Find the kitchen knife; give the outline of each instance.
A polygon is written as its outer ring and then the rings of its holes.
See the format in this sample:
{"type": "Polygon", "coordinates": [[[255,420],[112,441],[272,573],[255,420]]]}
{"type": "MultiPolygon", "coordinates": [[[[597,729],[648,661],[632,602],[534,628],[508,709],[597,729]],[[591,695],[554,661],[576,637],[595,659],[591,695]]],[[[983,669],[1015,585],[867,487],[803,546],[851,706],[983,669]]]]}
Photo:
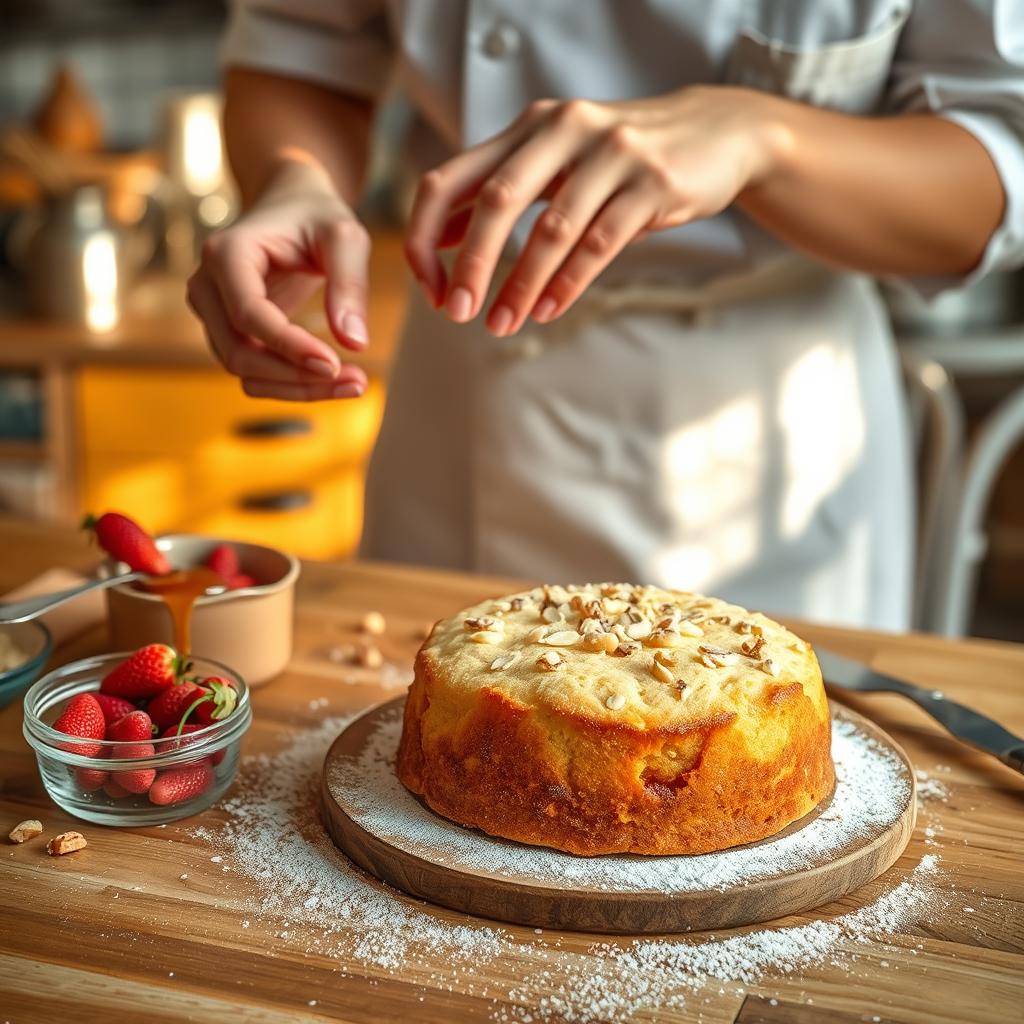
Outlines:
{"type": "Polygon", "coordinates": [[[939,689],[927,689],[875,671],[865,666],[824,650],[815,650],[826,683],[830,686],[868,692],[881,691],[895,692],[910,698],[945,727],[955,737],[995,757],[1024,775],[1024,739],[1015,735],[993,720],[967,707],[949,699],[939,689]]]}

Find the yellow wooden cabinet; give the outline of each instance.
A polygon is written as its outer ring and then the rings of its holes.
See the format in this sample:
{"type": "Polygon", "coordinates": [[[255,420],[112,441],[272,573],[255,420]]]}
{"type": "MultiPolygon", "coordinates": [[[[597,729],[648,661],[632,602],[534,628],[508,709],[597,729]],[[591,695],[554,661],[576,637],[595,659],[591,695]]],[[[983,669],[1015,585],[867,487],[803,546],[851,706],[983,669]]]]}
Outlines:
{"type": "Polygon", "coordinates": [[[79,491],[83,508],[97,513],[114,508],[136,517],[154,532],[187,531],[265,543],[311,558],[338,557],[352,552],[361,533],[363,480],[366,462],[379,427],[384,397],[383,384],[374,379],[366,396],[356,400],[302,404],[250,399],[242,393],[237,381],[218,369],[91,365],[81,368],[76,378],[79,491]]]}

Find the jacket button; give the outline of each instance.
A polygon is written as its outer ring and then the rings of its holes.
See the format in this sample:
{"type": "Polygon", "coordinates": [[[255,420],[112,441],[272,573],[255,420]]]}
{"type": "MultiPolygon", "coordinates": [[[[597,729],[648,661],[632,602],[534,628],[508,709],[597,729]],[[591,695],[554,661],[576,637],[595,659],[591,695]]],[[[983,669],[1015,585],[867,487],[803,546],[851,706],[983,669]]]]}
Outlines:
{"type": "Polygon", "coordinates": [[[521,34],[515,27],[507,23],[501,23],[490,29],[484,36],[482,42],[482,51],[489,57],[493,59],[501,59],[513,55],[518,52],[521,44],[521,34]]]}

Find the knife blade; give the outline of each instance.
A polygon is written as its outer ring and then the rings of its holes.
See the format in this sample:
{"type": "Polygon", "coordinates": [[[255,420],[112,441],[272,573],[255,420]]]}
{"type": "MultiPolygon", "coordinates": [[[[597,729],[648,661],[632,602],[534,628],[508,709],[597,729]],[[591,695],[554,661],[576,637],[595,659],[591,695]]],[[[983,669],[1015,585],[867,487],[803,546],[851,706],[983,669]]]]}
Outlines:
{"type": "Polygon", "coordinates": [[[1024,775],[1024,740],[981,713],[947,698],[941,690],[924,688],[892,676],[875,671],[866,666],[833,653],[815,648],[815,652],[827,685],[862,692],[886,691],[902,694],[915,702],[957,738],[995,757],[1008,766],[1024,775]]]}

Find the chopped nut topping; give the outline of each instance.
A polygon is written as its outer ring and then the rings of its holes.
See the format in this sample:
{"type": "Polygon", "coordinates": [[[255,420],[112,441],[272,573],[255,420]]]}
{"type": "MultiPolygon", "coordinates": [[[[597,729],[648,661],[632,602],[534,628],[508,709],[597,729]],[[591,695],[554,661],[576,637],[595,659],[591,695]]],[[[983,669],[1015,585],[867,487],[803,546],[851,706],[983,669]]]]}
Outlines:
{"type": "Polygon", "coordinates": [[[664,649],[657,649],[654,654],[654,662],[669,667],[676,665],[676,656],[669,651],[664,649]]]}
{"type": "Polygon", "coordinates": [[[593,652],[603,652],[609,654],[615,652],[619,644],[619,640],[613,634],[604,632],[586,633],[582,639],[582,646],[585,650],[593,652]]]}
{"type": "Polygon", "coordinates": [[[675,696],[677,700],[681,700],[686,689],[686,682],[681,679],[676,679],[673,685],[674,685],[675,696]]]}
{"type": "Polygon", "coordinates": [[[736,625],[736,631],[741,634],[752,634],[753,623],[746,620],[739,620],[736,625]]]}
{"type": "Polygon", "coordinates": [[[639,640],[651,635],[652,631],[652,626],[650,622],[641,618],[640,620],[631,622],[626,628],[626,634],[630,639],[639,640]]]}
{"type": "Polygon", "coordinates": [[[738,656],[736,653],[707,645],[701,645],[697,648],[701,655],[701,659],[706,666],[710,667],[722,667],[738,662],[738,656]]]}
{"type": "Polygon", "coordinates": [[[651,670],[655,678],[659,681],[666,684],[673,683],[674,675],[670,668],[662,664],[655,658],[652,663],[651,670]]]}
{"type": "Polygon", "coordinates": [[[519,597],[515,597],[510,602],[510,611],[517,612],[523,610],[524,604],[523,599],[519,597]]]}
{"type": "Polygon", "coordinates": [[[743,654],[752,657],[757,657],[765,644],[765,640],[763,636],[758,636],[751,640],[745,641],[741,644],[741,650],[743,654]]]}
{"type": "Polygon", "coordinates": [[[541,617],[546,623],[553,624],[566,621],[566,617],[559,608],[553,605],[546,605],[541,612],[541,617]]]}
{"type": "Polygon", "coordinates": [[[620,710],[625,706],[626,702],[625,696],[619,693],[613,693],[606,698],[605,703],[610,710],[620,710]]]}
{"type": "Polygon", "coordinates": [[[614,598],[605,598],[603,603],[605,613],[610,616],[615,616],[626,612],[629,606],[626,601],[614,598]]]}
{"type": "Polygon", "coordinates": [[[499,671],[507,668],[514,664],[517,659],[517,655],[513,653],[500,655],[493,660],[489,667],[490,671],[499,671]]]}
{"type": "Polygon", "coordinates": [[[386,621],[382,613],[378,611],[369,611],[362,619],[360,625],[361,632],[371,635],[381,635],[385,633],[386,629],[386,621]]]}
{"type": "Polygon", "coordinates": [[[464,628],[468,631],[473,632],[477,632],[504,628],[504,623],[499,619],[485,616],[468,618],[464,620],[464,628]]]}
{"type": "Polygon", "coordinates": [[[778,665],[770,658],[765,658],[761,661],[760,666],[764,672],[773,677],[777,677],[779,673],[778,665]]]}
{"type": "Polygon", "coordinates": [[[496,615],[502,615],[512,610],[512,605],[510,601],[506,600],[500,600],[495,602],[494,607],[494,611],[496,615]]]}
{"type": "Polygon", "coordinates": [[[707,621],[723,625],[730,625],[732,621],[730,616],[726,615],[717,615],[709,618],[707,621]]]}
{"type": "Polygon", "coordinates": [[[581,640],[581,635],[577,632],[573,630],[560,630],[550,634],[544,638],[544,643],[550,646],[561,647],[566,647],[571,646],[577,643],[581,640]]]}
{"type": "Polygon", "coordinates": [[[616,656],[621,657],[627,657],[637,652],[640,648],[639,644],[626,641],[619,644],[612,653],[616,656]]]}
{"type": "Polygon", "coordinates": [[[469,638],[473,643],[493,645],[501,643],[505,638],[503,632],[494,630],[483,630],[471,634],[469,638]]]}
{"type": "Polygon", "coordinates": [[[602,633],[606,631],[602,620],[594,618],[587,618],[582,620],[578,630],[584,635],[602,633]]]}
{"type": "Polygon", "coordinates": [[[544,671],[554,671],[562,662],[562,656],[556,651],[548,651],[539,656],[536,663],[537,667],[544,671]]]}
{"type": "Polygon", "coordinates": [[[692,620],[684,619],[677,623],[676,628],[679,634],[692,637],[704,636],[704,630],[692,620]]]}
{"type": "Polygon", "coordinates": [[[681,636],[676,630],[661,630],[659,629],[652,632],[646,639],[647,646],[662,648],[669,648],[681,646],[681,636]]]}
{"type": "Polygon", "coordinates": [[[33,819],[29,819],[21,822],[13,828],[9,834],[10,841],[17,844],[23,843],[41,834],[43,827],[40,821],[33,819]]]}
{"type": "Polygon", "coordinates": [[[549,627],[546,625],[542,625],[533,628],[526,636],[527,641],[534,643],[543,642],[549,631],[549,627]]]}
{"type": "Polygon", "coordinates": [[[61,856],[84,848],[87,844],[85,837],[77,831],[68,831],[52,838],[47,845],[47,853],[52,856],[61,856]]]}

